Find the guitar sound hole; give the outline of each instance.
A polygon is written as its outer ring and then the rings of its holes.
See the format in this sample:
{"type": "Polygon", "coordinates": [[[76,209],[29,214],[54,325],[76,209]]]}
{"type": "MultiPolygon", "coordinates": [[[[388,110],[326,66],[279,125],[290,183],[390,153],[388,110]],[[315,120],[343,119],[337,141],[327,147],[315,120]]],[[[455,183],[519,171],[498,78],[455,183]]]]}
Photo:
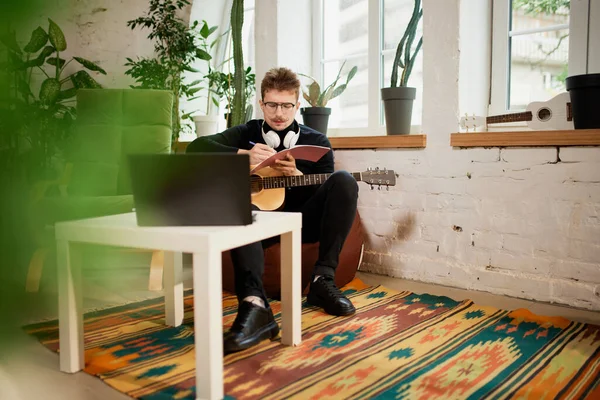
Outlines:
{"type": "Polygon", "coordinates": [[[547,108],[543,108],[538,111],[538,118],[540,121],[544,121],[544,122],[550,119],[552,115],[552,112],[547,108]]]}
{"type": "Polygon", "coordinates": [[[263,189],[263,182],[261,177],[252,174],[251,179],[251,194],[260,193],[263,189]]]}

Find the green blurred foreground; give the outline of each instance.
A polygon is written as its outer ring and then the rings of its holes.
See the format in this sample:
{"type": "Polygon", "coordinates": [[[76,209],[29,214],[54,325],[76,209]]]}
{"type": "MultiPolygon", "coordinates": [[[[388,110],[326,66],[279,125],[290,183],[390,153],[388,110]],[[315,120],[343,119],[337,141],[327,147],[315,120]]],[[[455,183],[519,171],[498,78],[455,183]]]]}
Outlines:
{"type": "MultiPolygon", "coordinates": [[[[13,45],[15,40],[23,48],[30,39],[32,24],[41,20],[40,9],[44,8],[44,14],[48,11],[49,3],[41,0],[1,0],[0,5],[0,71],[0,186],[1,190],[0,197],[0,346],[10,348],[10,334],[14,333],[20,317],[39,305],[28,303],[24,288],[28,263],[34,247],[30,230],[27,206],[34,177],[52,176],[52,166],[39,162],[40,158],[31,152],[32,144],[23,142],[22,133],[26,126],[40,126],[44,121],[42,114],[33,113],[21,104],[25,88],[9,65],[17,60],[11,59],[9,47],[13,45]]],[[[5,354],[6,349],[0,349],[0,354],[5,354]]]]}

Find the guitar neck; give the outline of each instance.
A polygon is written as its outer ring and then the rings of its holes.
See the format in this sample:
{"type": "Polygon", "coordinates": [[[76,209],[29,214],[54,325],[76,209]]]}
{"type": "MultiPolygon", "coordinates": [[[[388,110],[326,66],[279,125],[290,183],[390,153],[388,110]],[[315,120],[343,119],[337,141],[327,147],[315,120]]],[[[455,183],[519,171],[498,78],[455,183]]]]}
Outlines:
{"type": "MultiPolygon", "coordinates": [[[[319,185],[323,183],[332,175],[330,172],[326,174],[314,174],[294,176],[281,176],[261,177],[263,189],[309,186],[314,185],[319,185]]],[[[361,181],[362,177],[360,172],[350,173],[357,181],[361,181]]]]}
{"type": "Polygon", "coordinates": [[[532,114],[529,110],[528,112],[515,113],[502,115],[492,116],[486,117],[487,124],[500,123],[505,123],[525,121],[532,121],[532,114]]]}

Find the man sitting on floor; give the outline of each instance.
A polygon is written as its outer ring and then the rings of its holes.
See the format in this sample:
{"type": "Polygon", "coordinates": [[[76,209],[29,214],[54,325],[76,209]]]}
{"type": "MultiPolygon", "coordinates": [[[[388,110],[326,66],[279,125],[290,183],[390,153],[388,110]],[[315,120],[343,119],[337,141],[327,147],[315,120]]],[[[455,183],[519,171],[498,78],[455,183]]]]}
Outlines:
{"type": "MultiPolygon", "coordinates": [[[[283,211],[301,212],[303,217],[302,243],[319,243],[319,256],[314,268],[307,299],[308,303],[322,308],[331,315],[344,316],[353,314],[356,310],[350,300],[343,295],[333,282],[341,250],[355,218],[357,205],[358,187],[356,180],[346,171],[334,171],[333,151],[330,151],[317,162],[295,160],[289,156],[272,167],[285,176],[326,173],[333,173],[322,185],[287,188],[283,211]]],[[[295,121],[295,115],[299,107],[300,82],[295,73],[286,68],[276,68],[268,71],[262,81],[260,106],[264,114],[264,120],[252,120],[244,124],[230,128],[221,133],[197,138],[188,147],[186,152],[236,152],[240,154],[249,154],[251,165],[256,165],[278,151],[298,145],[314,145],[332,147],[325,135],[295,121]]],[[[279,329],[267,300],[263,287],[264,258],[263,245],[258,242],[231,250],[235,276],[235,288],[239,303],[238,314],[229,332],[225,335],[224,348],[227,353],[246,349],[265,339],[276,337],[279,329]]]]}

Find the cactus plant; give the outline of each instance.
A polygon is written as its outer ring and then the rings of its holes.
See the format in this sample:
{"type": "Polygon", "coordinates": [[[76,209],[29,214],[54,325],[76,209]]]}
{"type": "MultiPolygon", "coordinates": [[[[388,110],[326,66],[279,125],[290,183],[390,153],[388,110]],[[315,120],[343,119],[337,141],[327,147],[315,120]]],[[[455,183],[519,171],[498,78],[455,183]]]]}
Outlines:
{"type": "Polygon", "coordinates": [[[234,71],[234,95],[231,110],[231,126],[236,126],[245,122],[246,111],[245,107],[246,101],[245,97],[246,93],[245,86],[246,82],[242,46],[242,31],[244,15],[244,0],[233,0],[231,12],[231,28],[233,47],[234,71]]]}
{"type": "Polygon", "coordinates": [[[412,47],[416,34],[418,23],[423,13],[421,5],[421,0],[415,0],[415,3],[412,15],[402,38],[398,45],[396,52],[392,69],[391,82],[391,87],[406,86],[410,76],[416,57],[422,46],[423,40],[422,35],[419,40],[412,55],[411,54],[412,47]],[[398,84],[398,72],[401,67],[402,69],[399,85],[398,84]]]}
{"type": "Polygon", "coordinates": [[[308,92],[303,89],[303,98],[313,107],[325,107],[328,101],[342,94],[345,90],[350,81],[355,75],[357,71],[357,66],[354,66],[349,72],[346,79],[346,82],[336,87],[337,84],[341,76],[341,73],[346,62],[344,61],[334,82],[321,91],[320,86],[316,79],[308,75],[299,73],[299,75],[306,77],[312,80],[312,83],[308,87],[308,92]]]}

